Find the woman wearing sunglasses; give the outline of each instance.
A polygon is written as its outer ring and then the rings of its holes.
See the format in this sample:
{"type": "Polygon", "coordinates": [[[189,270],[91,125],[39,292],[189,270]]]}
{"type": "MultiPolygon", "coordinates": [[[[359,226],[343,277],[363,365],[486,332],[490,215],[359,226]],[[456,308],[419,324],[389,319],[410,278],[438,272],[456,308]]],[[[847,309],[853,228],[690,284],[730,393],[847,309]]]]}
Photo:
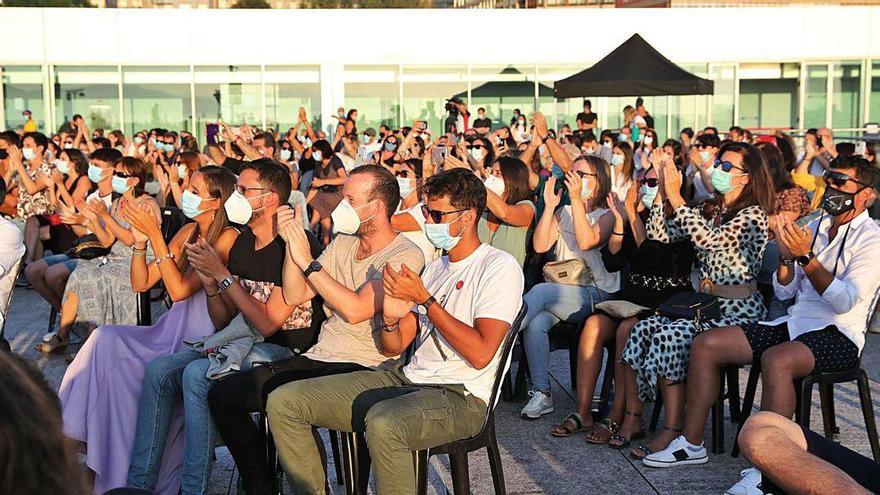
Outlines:
{"type": "Polygon", "coordinates": [[[440,252],[428,239],[425,233],[425,227],[426,219],[422,209],[421,192],[423,181],[424,160],[412,158],[395,165],[394,172],[400,191],[401,201],[395,214],[391,219],[392,227],[395,231],[399,232],[421,249],[426,263],[435,260],[440,256],[440,252]]]}
{"type": "Polygon", "coordinates": [[[548,334],[551,328],[562,321],[583,322],[594,309],[594,304],[608,299],[610,294],[618,291],[620,284],[619,274],[607,272],[603,264],[600,251],[612,234],[614,219],[607,206],[607,197],[611,187],[607,162],[594,155],[577,157],[565,177],[565,187],[572,203],[557,209],[564,193],[557,187],[557,177],[551,176],[546,182],[543,193],[545,207],[533,234],[533,247],[537,253],[544,253],[555,247],[555,262],[578,260],[592,275],[592,281],[572,280],[567,284],[550,282],[540,283],[531,288],[524,298],[529,308],[522,324],[524,331],[524,347],[527,355],[533,389],[530,393],[531,398],[520,413],[524,418],[535,419],[554,410],[550,391],[549,368],[550,347],[548,334]]]}
{"type": "MultiPolygon", "coordinates": [[[[754,322],[764,317],[766,310],[756,282],[768,237],[768,215],[774,212],[774,193],[771,179],[764,156],[756,147],[743,143],[731,143],[721,147],[712,177],[717,203],[711,218],[706,218],[698,209],[687,206],[681,194],[682,176],[670,159],[664,160],[660,168],[665,199],[673,210],[674,223],[652,222],[648,227],[654,234],[671,240],[688,239],[694,244],[700,268],[700,291],[718,297],[721,317],[703,322],[702,329],[754,322]]],[[[653,400],[659,390],[662,395],[666,414],[664,428],[654,439],[632,451],[631,456],[639,460],[668,447],[681,433],[684,423],[685,385],[691,343],[699,330],[692,319],[674,319],[658,315],[640,321],[633,329],[621,356],[629,391],[634,399],[645,401],[653,400]]],[[[628,402],[627,410],[635,406],[628,402]]],[[[651,208],[661,209],[660,203],[651,208]]]]}
{"type": "Polygon", "coordinates": [[[613,192],[608,195],[608,203],[614,218],[614,227],[607,245],[602,248],[602,260],[606,269],[611,273],[621,272],[621,291],[615,294],[615,300],[599,304],[599,308],[585,322],[578,346],[577,377],[577,410],[550,431],[553,436],[569,436],[579,431],[586,431],[586,441],[595,444],[607,444],[616,450],[627,446],[631,439],[638,439],[644,436],[640,420],[642,404],[633,393],[632,407],[625,407],[628,391],[619,359],[632,327],[641,319],[651,315],[662,302],[675,293],[691,290],[690,273],[694,257],[693,246],[686,238],[672,242],[662,235],[666,230],[656,228],[646,231],[646,224],[674,222],[672,210],[658,193],[662,187],[656,170],[652,166],[637,180],[623,201],[613,192]],[[614,342],[615,364],[614,368],[615,388],[614,398],[607,418],[594,424],[590,411],[605,348],[614,342]],[[663,208],[652,209],[655,202],[663,202],[663,208]]]}
{"type": "Polygon", "coordinates": [[[523,267],[527,252],[527,239],[528,231],[534,220],[536,212],[529,186],[529,172],[527,166],[520,159],[508,156],[497,158],[488,171],[489,175],[484,182],[487,192],[487,208],[478,225],[478,233],[480,241],[512,254],[523,267]]]}
{"type": "Polygon", "coordinates": [[[149,168],[142,160],[132,157],[122,157],[115,161],[112,183],[114,199],[111,208],[107,210],[103,201],[92,199],[88,203],[82,200],[76,201],[75,221],[93,232],[102,246],[110,249],[109,255],[91,260],[81,260],[68,280],[63,298],[58,333],[47,342],[36,345],[38,351],[45,353],[59,352],[67,347],[71,330],[75,324],[81,328],[80,335],[87,335],[97,326],[103,324],[133,325],[137,324],[137,312],[130,280],[130,262],[135,236],[129,224],[122,215],[122,208],[148,208],[161,221],[158,203],[143,190],[149,168]]]}

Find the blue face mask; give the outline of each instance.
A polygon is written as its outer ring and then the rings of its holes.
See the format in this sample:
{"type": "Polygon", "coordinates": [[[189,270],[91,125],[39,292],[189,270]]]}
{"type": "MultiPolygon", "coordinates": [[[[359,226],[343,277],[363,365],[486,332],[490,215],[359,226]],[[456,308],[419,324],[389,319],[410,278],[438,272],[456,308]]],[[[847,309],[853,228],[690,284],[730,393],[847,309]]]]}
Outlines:
{"type": "Polygon", "coordinates": [[[88,168],[88,172],[87,174],[90,181],[96,184],[100,182],[103,178],[103,169],[95,165],[90,163],[88,168]]]}
{"type": "Polygon", "coordinates": [[[642,199],[642,204],[647,208],[651,208],[655,200],[659,190],[659,186],[651,187],[644,185],[641,187],[642,199]]]}
{"type": "Polygon", "coordinates": [[[174,147],[173,144],[167,144],[167,143],[163,145],[163,147],[164,151],[169,153],[174,151],[174,147]]]}
{"type": "Polygon", "coordinates": [[[127,183],[127,179],[117,176],[113,176],[112,181],[112,185],[113,191],[119,194],[123,194],[129,190],[130,188],[127,183]]]}
{"type": "Polygon", "coordinates": [[[399,186],[401,199],[407,198],[415,189],[413,180],[402,177],[398,177],[397,180],[399,186]]]}
{"type": "Polygon", "coordinates": [[[624,162],[624,157],[619,155],[614,154],[616,155],[612,155],[610,163],[613,166],[618,166],[623,164],[624,162]]]}
{"type": "Polygon", "coordinates": [[[711,183],[715,191],[723,195],[732,191],[735,187],[732,183],[733,175],[720,169],[715,169],[712,174],[711,183]]]}
{"type": "Polygon", "coordinates": [[[438,249],[448,250],[452,249],[458,244],[462,237],[455,237],[450,234],[450,225],[463,217],[463,212],[458,218],[449,223],[443,224],[424,224],[425,234],[429,241],[438,249]]]}
{"type": "Polygon", "coordinates": [[[203,212],[200,209],[202,198],[187,189],[183,191],[181,199],[181,210],[187,218],[194,219],[203,212]]]}
{"type": "Polygon", "coordinates": [[[384,146],[386,151],[390,152],[395,151],[396,147],[397,147],[396,143],[391,142],[387,141],[384,146]]]}

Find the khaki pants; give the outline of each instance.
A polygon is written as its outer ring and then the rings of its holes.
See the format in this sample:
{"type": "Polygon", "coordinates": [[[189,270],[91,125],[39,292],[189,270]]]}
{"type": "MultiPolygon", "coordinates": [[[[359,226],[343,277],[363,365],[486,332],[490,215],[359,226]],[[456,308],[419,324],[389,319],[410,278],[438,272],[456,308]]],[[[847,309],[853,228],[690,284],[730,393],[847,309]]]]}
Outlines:
{"type": "Polygon", "coordinates": [[[465,395],[462,385],[436,386],[414,385],[398,369],[390,371],[363,371],[298,381],[280,387],[269,395],[267,409],[270,425],[283,466],[297,494],[325,494],[325,468],[312,434],[312,427],[323,427],[339,431],[365,431],[367,444],[371,454],[377,491],[380,495],[415,494],[416,484],[412,451],[426,449],[476,435],[482,427],[487,408],[483,401],[471,395],[465,395]]]}

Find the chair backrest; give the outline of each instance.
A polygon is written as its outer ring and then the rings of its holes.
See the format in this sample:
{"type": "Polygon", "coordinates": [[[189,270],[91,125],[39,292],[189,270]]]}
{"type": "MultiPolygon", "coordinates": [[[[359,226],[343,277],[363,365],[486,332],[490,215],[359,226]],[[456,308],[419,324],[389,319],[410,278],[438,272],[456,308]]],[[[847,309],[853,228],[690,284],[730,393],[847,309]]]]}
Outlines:
{"type": "Polygon", "coordinates": [[[191,220],[187,218],[179,208],[166,206],[161,208],[161,229],[165,242],[169,243],[182,227],[191,221],[191,220]]]}
{"type": "Polygon", "coordinates": [[[496,371],[495,377],[485,420],[487,422],[492,412],[496,406],[500,397],[500,391],[505,377],[511,366],[513,351],[517,338],[521,330],[522,323],[527,313],[527,303],[523,301],[521,308],[510,329],[504,340],[502,341],[499,365],[496,371]]]}
{"type": "Polygon", "coordinates": [[[18,279],[23,263],[25,253],[22,253],[22,256],[0,280],[0,338],[5,334],[5,327],[7,320],[8,311],[14,290],[16,280],[18,279]]]}

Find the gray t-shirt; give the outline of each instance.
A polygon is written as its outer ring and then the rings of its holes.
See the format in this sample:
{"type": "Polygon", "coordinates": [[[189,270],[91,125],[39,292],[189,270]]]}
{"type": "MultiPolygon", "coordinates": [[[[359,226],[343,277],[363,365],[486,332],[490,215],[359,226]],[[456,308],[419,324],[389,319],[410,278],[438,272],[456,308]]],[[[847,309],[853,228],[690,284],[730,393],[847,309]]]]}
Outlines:
{"type": "MultiPolygon", "coordinates": [[[[424,266],[424,258],[420,249],[403,235],[399,235],[384,249],[363,260],[357,260],[359,237],[339,234],[318,259],[328,275],[348,289],[356,291],[370,280],[382,278],[385,264],[390,263],[393,269],[398,270],[402,264],[419,274],[424,266]]],[[[304,356],[314,360],[326,362],[353,362],[366,367],[377,368],[384,364],[391,364],[397,360],[380,354],[379,332],[381,331],[382,318],[381,311],[369,320],[355,324],[350,324],[333,308],[325,304],[324,309],[328,318],[322,325],[317,342],[304,356]]]]}

